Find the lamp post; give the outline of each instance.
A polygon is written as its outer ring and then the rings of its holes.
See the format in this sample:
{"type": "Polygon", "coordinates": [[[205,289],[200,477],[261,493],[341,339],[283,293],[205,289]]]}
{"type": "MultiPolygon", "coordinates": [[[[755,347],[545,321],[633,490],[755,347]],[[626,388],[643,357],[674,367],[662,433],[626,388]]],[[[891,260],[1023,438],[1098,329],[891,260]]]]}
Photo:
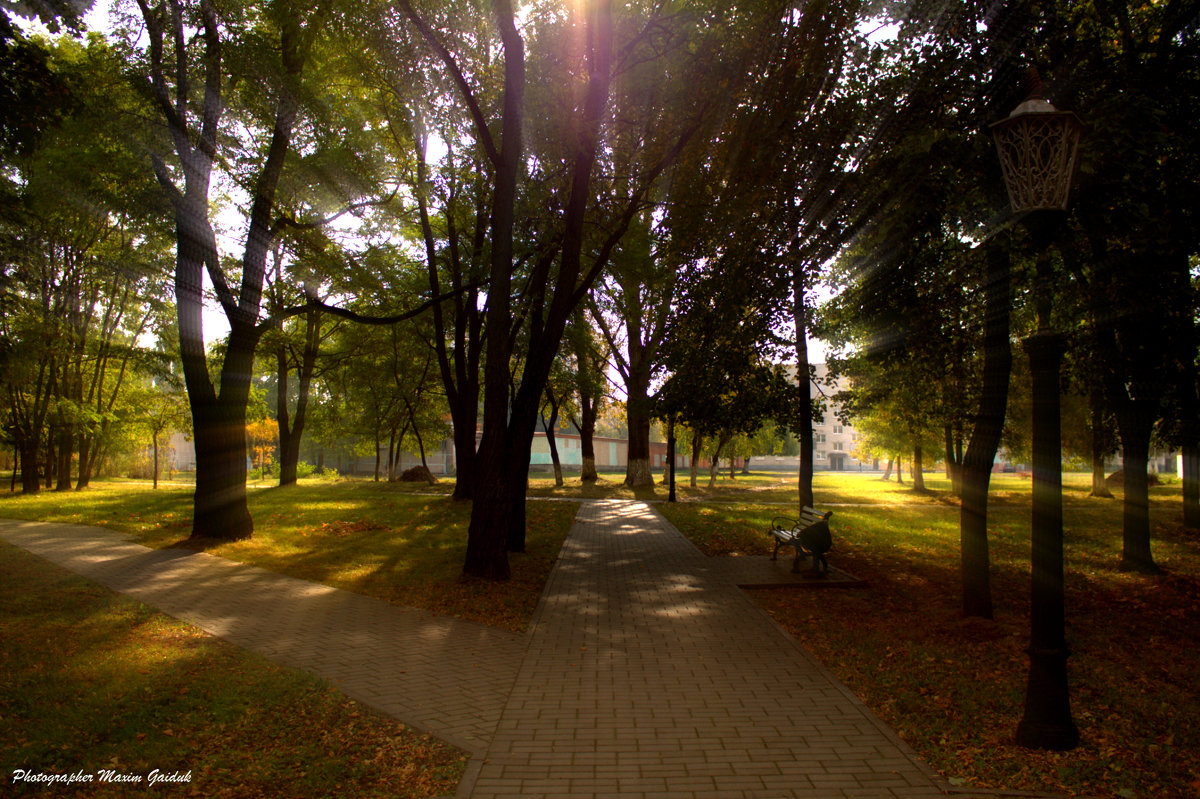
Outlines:
{"type": "Polygon", "coordinates": [[[1079,734],[1071,715],[1066,663],[1070,653],[1065,638],[1062,512],[1060,393],[1059,377],[1065,338],[1051,327],[1052,271],[1048,250],[1055,229],[1064,220],[1082,127],[1073,113],[1061,112],[1037,94],[1017,107],[1008,118],[991,126],[1014,214],[1018,214],[1029,230],[1037,251],[1037,277],[1035,287],[1038,330],[1022,343],[1030,361],[1033,402],[1032,413],[1033,482],[1032,521],[1030,662],[1024,715],[1017,728],[1017,743],[1032,749],[1071,750],[1078,744],[1079,734]]]}

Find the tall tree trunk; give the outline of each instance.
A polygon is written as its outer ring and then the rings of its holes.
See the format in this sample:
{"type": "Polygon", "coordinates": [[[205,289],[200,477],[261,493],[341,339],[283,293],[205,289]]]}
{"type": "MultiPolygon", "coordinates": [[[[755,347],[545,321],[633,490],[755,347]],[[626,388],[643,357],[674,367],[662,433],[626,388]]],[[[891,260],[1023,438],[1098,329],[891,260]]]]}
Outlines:
{"type": "Polygon", "coordinates": [[[885,472],[881,479],[883,481],[890,481],[895,461],[895,457],[889,457],[886,466],[885,472]]]}
{"type": "MultiPolygon", "coordinates": [[[[603,378],[596,374],[597,370],[594,357],[586,334],[577,331],[571,338],[577,365],[577,380],[576,391],[579,401],[579,417],[577,421],[572,417],[572,421],[580,436],[581,464],[581,483],[595,482],[598,478],[596,467],[594,447],[594,435],[598,408],[603,396],[600,392],[599,386],[603,378]]],[[[587,326],[577,322],[586,330],[587,326]]]]}
{"type": "Polygon", "coordinates": [[[305,315],[305,342],[300,362],[297,366],[298,391],[294,417],[288,413],[288,361],[286,348],[282,343],[276,351],[277,367],[277,414],[280,454],[280,486],[296,485],[299,459],[312,381],[320,346],[321,313],[317,308],[310,308],[305,315]]]}
{"type": "Polygon", "coordinates": [[[93,461],[92,445],[97,434],[85,426],[78,438],[78,446],[79,460],[77,470],[76,490],[82,489],[89,486],[92,473],[93,461]]]}
{"type": "Polygon", "coordinates": [[[1200,529],[1200,444],[1186,444],[1182,451],[1183,512],[1183,518],[1185,526],[1195,529],[1200,529]]]}
{"type": "Polygon", "coordinates": [[[698,431],[693,430],[689,482],[690,487],[697,488],[698,464],[700,459],[704,436],[698,431]]]}
{"type": "Polygon", "coordinates": [[[917,492],[924,492],[926,488],[923,476],[923,448],[919,445],[914,446],[912,465],[913,490],[917,492]]]}
{"type": "Polygon", "coordinates": [[[552,414],[548,420],[543,418],[543,428],[546,435],[554,472],[556,488],[564,485],[562,468],[556,441],[555,433],[559,412],[559,406],[548,386],[545,393],[552,414]]]}
{"type": "Polygon", "coordinates": [[[158,489],[159,465],[159,448],[158,433],[155,429],[152,433],[153,459],[153,488],[158,489]]]}
{"type": "Polygon", "coordinates": [[[477,387],[473,394],[462,390],[459,400],[457,413],[452,413],[455,454],[455,488],[452,496],[456,500],[471,500],[474,495],[474,487],[477,483],[477,458],[478,406],[479,393],[477,387]],[[464,407],[467,403],[470,398],[470,408],[464,407]]]}
{"type": "Polygon", "coordinates": [[[721,452],[730,440],[731,436],[725,433],[721,433],[718,437],[717,441],[717,445],[712,457],[710,465],[709,488],[715,487],[719,468],[719,461],[721,452]]]}
{"type": "Polygon", "coordinates": [[[898,484],[904,484],[903,475],[903,461],[901,455],[896,455],[895,459],[896,465],[896,479],[898,484]]]}
{"type": "Polygon", "coordinates": [[[814,446],[812,392],[807,343],[807,312],[804,283],[804,270],[799,262],[793,265],[793,317],[796,338],[795,347],[797,362],[797,379],[800,396],[798,428],[800,450],[798,484],[798,503],[800,507],[815,507],[813,488],[814,464],[814,446]]]}
{"type": "Polygon", "coordinates": [[[1090,394],[1091,413],[1092,453],[1091,459],[1092,487],[1089,496],[1103,498],[1113,498],[1112,494],[1105,479],[1105,456],[1109,449],[1108,439],[1102,406],[1103,399],[1100,387],[1094,387],[1090,394]]]}
{"type": "Polygon", "coordinates": [[[626,476],[624,484],[631,487],[642,487],[653,486],[654,482],[651,470],[650,451],[650,401],[648,395],[650,378],[648,357],[635,360],[631,353],[630,364],[630,374],[627,380],[627,413],[628,443],[626,476]]]}
{"type": "Polygon", "coordinates": [[[246,443],[245,404],[227,399],[223,401],[193,401],[192,406],[196,468],[192,538],[218,538],[224,540],[239,540],[252,536],[253,525],[248,508],[246,490],[248,448],[246,443]]]}
{"type": "MultiPolygon", "coordinates": [[[[484,370],[483,430],[477,454],[474,493],[463,572],[464,576],[505,581],[511,576],[507,553],[514,514],[513,475],[510,471],[514,457],[509,437],[510,333],[512,300],[513,232],[517,178],[522,158],[521,130],[523,126],[525,71],[524,47],[509,4],[497,4],[496,15],[502,41],[504,85],[500,149],[495,170],[490,227],[490,281],[486,325],[486,354],[484,370]]],[[[478,130],[478,137],[488,135],[486,130],[478,130]]]]}
{"type": "Polygon", "coordinates": [[[581,415],[580,424],[577,428],[580,435],[581,461],[581,481],[585,483],[597,481],[599,476],[597,471],[594,447],[594,433],[596,420],[595,403],[581,403],[581,415]]]}
{"type": "MultiPolygon", "coordinates": [[[[374,439],[375,445],[374,450],[375,454],[374,477],[374,482],[380,482],[381,478],[382,457],[381,457],[382,443],[379,424],[380,423],[376,422],[374,439]]],[[[339,455],[339,472],[340,470],[340,453],[339,455]]]]}
{"type": "Polygon", "coordinates": [[[963,442],[961,436],[955,435],[952,425],[945,425],[946,467],[947,476],[951,484],[951,492],[956,496],[961,496],[962,486],[963,442]]]}
{"type": "Polygon", "coordinates": [[[987,250],[987,273],[985,285],[985,313],[983,381],[979,406],[963,461],[960,518],[962,600],[962,612],[965,617],[993,618],[993,604],[990,586],[990,558],[988,536],[988,494],[992,469],[1002,436],[1012,365],[1010,334],[1011,290],[1011,261],[1007,249],[990,245],[987,250]]]}
{"type": "Polygon", "coordinates": [[[22,490],[23,494],[36,494],[40,488],[40,482],[38,472],[39,454],[36,439],[31,442],[27,437],[21,447],[21,455],[20,459],[21,469],[22,490]]]}
{"type": "Polygon", "coordinates": [[[1124,570],[1152,573],[1160,572],[1151,555],[1151,538],[1148,475],[1150,442],[1155,418],[1153,406],[1143,401],[1128,400],[1117,414],[1123,448],[1124,499],[1123,526],[1123,549],[1120,567],[1124,570]]]}
{"type": "Polygon", "coordinates": [[[71,425],[64,419],[60,423],[60,429],[58,437],[57,479],[55,490],[59,492],[69,491],[72,487],[72,462],[74,438],[71,425]]]}

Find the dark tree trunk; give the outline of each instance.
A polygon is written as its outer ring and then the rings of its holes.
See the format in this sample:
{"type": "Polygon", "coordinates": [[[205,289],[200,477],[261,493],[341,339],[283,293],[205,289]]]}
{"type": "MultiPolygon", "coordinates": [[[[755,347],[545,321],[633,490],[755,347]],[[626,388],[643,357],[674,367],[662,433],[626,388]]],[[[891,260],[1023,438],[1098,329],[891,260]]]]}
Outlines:
{"type": "Polygon", "coordinates": [[[547,401],[551,409],[551,417],[547,420],[543,418],[543,428],[546,435],[554,471],[556,488],[564,485],[562,469],[555,436],[555,431],[558,422],[559,406],[548,386],[546,392],[547,401]]]}
{"type": "Polygon", "coordinates": [[[963,462],[960,517],[961,559],[963,600],[962,611],[965,617],[993,618],[993,605],[990,587],[990,560],[988,536],[988,494],[992,469],[1002,436],[1012,365],[1010,334],[1011,284],[1010,275],[1011,261],[1007,250],[997,245],[987,249],[988,266],[985,287],[984,364],[980,403],[963,462]]]}
{"type": "Polygon", "coordinates": [[[297,371],[298,391],[294,417],[288,413],[288,363],[286,347],[281,344],[276,353],[277,363],[277,413],[280,454],[280,486],[296,485],[299,457],[312,381],[316,368],[316,361],[319,354],[321,317],[319,309],[311,308],[305,314],[305,344],[297,371]]]}
{"type": "Polygon", "coordinates": [[[245,402],[225,401],[192,402],[194,438],[196,458],[196,480],[194,498],[193,538],[215,538],[223,540],[238,540],[252,537],[253,525],[248,509],[246,489],[247,469],[247,449],[245,431],[245,402]]]}
{"type": "Polygon", "coordinates": [[[947,476],[951,484],[951,490],[954,495],[961,496],[962,490],[963,443],[961,435],[956,435],[951,424],[947,424],[944,429],[946,450],[945,455],[947,476]]]}
{"type": "Polygon", "coordinates": [[[926,489],[923,476],[923,448],[919,445],[914,446],[912,466],[913,490],[917,492],[924,492],[926,489]]]}
{"type": "Polygon", "coordinates": [[[596,482],[599,476],[597,471],[594,447],[594,433],[596,420],[595,405],[588,403],[581,408],[581,423],[578,429],[580,436],[581,458],[581,482],[596,482]]]}
{"type": "Polygon", "coordinates": [[[22,489],[24,494],[36,494],[40,489],[40,483],[38,472],[39,455],[35,440],[32,444],[27,439],[21,448],[21,458],[20,456],[22,489]]]}
{"type": "Polygon", "coordinates": [[[631,356],[630,368],[631,372],[627,379],[627,416],[628,438],[627,465],[625,485],[632,487],[642,487],[653,486],[654,482],[650,462],[650,401],[648,395],[650,378],[648,361],[644,358],[635,361],[631,356]]]}
{"type": "Polygon", "coordinates": [[[152,434],[153,456],[153,488],[158,489],[159,465],[159,449],[158,432],[153,430],[152,434]]]}
{"type": "Polygon", "coordinates": [[[715,487],[719,468],[719,461],[721,452],[727,444],[731,437],[725,433],[721,433],[718,438],[718,442],[710,463],[709,488],[715,487]]]}
{"type": "Polygon", "coordinates": [[[1120,569],[1148,573],[1159,573],[1160,570],[1154,562],[1151,551],[1148,474],[1150,441],[1155,417],[1153,407],[1149,403],[1129,400],[1118,414],[1118,421],[1123,448],[1124,502],[1123,525],[1123,549],[1120,569]]]}
{"type": "Polygon", "coordinates": [[[896,479],[898,484],[904,484],[903,475],[903,463],[902,458],[898,454],[895,458],[896,466],[896,479]]]}
{"type": "Polygon", "coordinates": [[[1112,498],[1113,495],[1107,486],[1104,463],[1106,454],[1109,450],[1108,438],[1102,405],[1102,393],[1098,388],[1094,388],[1090,394],[1091,412],[1092,455],[1091,459],[1092,485],[1090,496],[1101,498],[1112,498]]]}
{"type": "Polygon", "coordinates": [[[47,440],[45,450],[45,488],[48,490],[53,487],[56,470],[57,461],[56,457],[57,453],[53,442],[54,436],[52,431],[47,433],[47,440]]]}
{"type": "Polygon", "coordinates": [[[89,486],[94,464],[92,460],[93,456],[92,445],[98,434],[86,429],[79,435],[78,444],[79,459],[76,485],[76,489],[82,489],[89,486]]]}
{"type": "MultiPolygon", "coordinates": [[[[381,476],[381,440],[379,427],[377,422],[375,430],[375,455],[374,482],[380,482],[381,476]]],[[[339,456],[339,472],[340,470],[340,454],[339,456]]]]}
{"type": "Polygon", "coordinates": [[[1194,444],[1187,444],[1182,451],[1183,512],[1184,525],[1194,529],[1200,529],[1200,445],[1194,444]]]}
{"type": "Polygon", "coordinates": [[[576,391],[579,398],[579,421],[572,420],[580,436],[581,462],[581,481],[585,483],[598,481],[594,448],[594,436],[597,412],[602,396],[599,392],[596,366],[586,337],[582,333],[572,337],[578,372],[576,391]]]}
{"type": "Polygon", "coordinates": [[[700,458],[703,442],[703,436],[697,431],[693,431],[690,470],[690,480],[689,485],[693,488],[697,488],[698,464],[700,458]]]}
{"type": "Polygon", "coordinates": [[[795,348],[797,360],[797,378],[800,398],[798,428],[800,453],[798,483],[798,503],[801,508],[815,506],[813,487],[814,461],[814,437],[813,430],[814,418],[807,341],[807,310],[805,297],[803,267],[799,264],[793,264],[793,316],[796,334],[795,348]]]}
{"type": "Polygon", "coordinates": [[[895,461],[894,457],[889,457],[886,467],[885,472],[881,479],[883,481],[890,481],[895,461]]]}
{"type": "Polygon", "coordinates": [[[74,441],[74,436],[70,425],[64,420],[61,424],[58,440],[58,452],[56,472],[57,478],[55,490],[59,492],[72,490],[71,470],[74,441]]]}

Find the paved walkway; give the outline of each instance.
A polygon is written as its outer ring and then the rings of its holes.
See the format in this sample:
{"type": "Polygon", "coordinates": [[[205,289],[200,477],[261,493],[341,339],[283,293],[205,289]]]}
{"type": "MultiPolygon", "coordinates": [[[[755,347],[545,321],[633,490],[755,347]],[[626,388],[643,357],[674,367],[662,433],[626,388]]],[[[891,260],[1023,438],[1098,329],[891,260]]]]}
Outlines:
{"type": "Polygon", "coordinates": [[[109,530],[0,520],[0,537],[276,661],[329,678],[345,693],[471,752],[474,757],[457,795],[474,799],[620,796],[635,799],[731,799],[757,797],[937,797],[949,790],[893,734],[741,591],[713,559],[707,559],[646,503],[613,500],[584,503],[554,569],[528,634],[516,635],[375,600],[199,553],[141,548],[109,530]]]}

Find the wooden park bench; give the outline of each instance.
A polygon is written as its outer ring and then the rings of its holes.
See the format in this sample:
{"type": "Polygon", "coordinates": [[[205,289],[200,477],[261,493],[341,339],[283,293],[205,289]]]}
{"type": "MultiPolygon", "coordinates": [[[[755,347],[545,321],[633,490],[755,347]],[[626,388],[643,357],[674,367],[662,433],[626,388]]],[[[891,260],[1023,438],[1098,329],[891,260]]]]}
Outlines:
{"type": "Polygon", "coordinates": [[[821,513],[811,507],[805,506],[798,520],[782,517],[776,517],[769,532],[776,539],[772,560],[776,559],[780,548],[786,546],[794,547],[796,553],[791,571],[799,574],[799,565],[801,558],[811,555],[813,559],[813,571],[828,574],[828,565],[825,555],[833,547],[828,521],[832,515],[832,511],[821,513]]]}

